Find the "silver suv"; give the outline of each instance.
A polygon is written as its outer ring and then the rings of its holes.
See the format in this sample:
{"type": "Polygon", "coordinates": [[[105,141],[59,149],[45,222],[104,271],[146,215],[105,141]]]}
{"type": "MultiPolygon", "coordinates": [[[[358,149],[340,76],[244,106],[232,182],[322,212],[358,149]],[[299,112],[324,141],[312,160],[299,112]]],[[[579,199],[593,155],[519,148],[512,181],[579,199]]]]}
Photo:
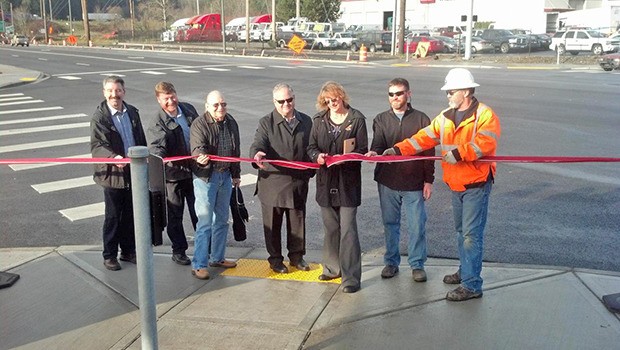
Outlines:
{"type": "Polygon", "coordinates": [[[589,51],[596,55],[600,55],[604,53],[618,51],[620,47],[620,38],[608,38],[603,34],[596,30],[576,29],[559,32],[555,34],[549,47],[552,50],[557,50],[558,54],[563,54],[566,52],[576,55],[580,52],[587,52],[589,51]]]}
{"type": "Polygon", "coordinates": [[[27,37],[24,35],[14,35],[12,40],[11,42],[11,46],[29,46],[29,42],[27,37]]]}

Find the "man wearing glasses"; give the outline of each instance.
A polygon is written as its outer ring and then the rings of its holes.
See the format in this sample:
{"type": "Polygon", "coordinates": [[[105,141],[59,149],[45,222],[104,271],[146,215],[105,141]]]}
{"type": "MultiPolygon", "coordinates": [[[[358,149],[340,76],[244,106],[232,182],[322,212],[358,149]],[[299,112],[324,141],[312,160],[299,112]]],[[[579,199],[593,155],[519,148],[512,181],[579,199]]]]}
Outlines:
{"type": "Polygon", "coordinates": [[[273,90],[273,101],[275,109],[260,120],[249,155],[256,160],[255,166],[259,168],[256,190],[261,203],[266,248],[269,255],[268,260],[273,271],[279,273],[288,273],[288,268],[283,262],[281,230],[284,216],[286,216],[287,242],[288,255],[290,266],[303,271],[309,271],[310,267],[303,259],[305,252],[305,221],[309,179],[315,174],[314,170],[298,170],[273,165],[262,160],[283,160],[311,162],[305,151],[308,145],[312,122],[309,116],[295,109],[295,96],[292,88],[284,83],[278,83],[273,90]]]}
{"type": "Polygon", "coordinates": [[[465,68],[456,68],[449,71],[445,79],[445,84],[441,89],[447,93],[449,107],[434,118],[429,126],[384,152],[384,154],[393,154],[412,155],[440,144],[443,159],[442,166],[444,174],[443,178],[452,191],[452,202],[458,245],[460,264],[459,269],[456,273],[444,276],[443,282],[447,284],[460,284],[459,287],[447,293],[446,300],[459,301],[482,297],[482,281],[481,277],[484,229],[486,224],[489,197],[496,170],[496,163],[477,161],[482,157],[495,155],[496,150],[501,131],[499,119],[492,109],[477,100],[474,96],[475,88],[479,86],[474,80],[473,75],[465,68]]]}
{"type": "MultiPolygon", "coordinates": [[[[401,209],[406,210],[408,241],[408,261],[415,282],[425,282],[427,278],[424,266],[427,257],[425,224],[427,219],[424,202],[431,197],[434,174],[434,160],[390,163],[377,163],[373,179],[377,181],[386,245],[384,260],[385,266],[381,273],[381,278],[392,278],[398,273],[400,261],[399,243],[401,228],[401,209]]],[[[388,101],[391,108],[377,115],[373,122],[373,140],[367,156],[375,156],[382,153],[396,143],[430,125],[430,118],[424,113],[413,108],[410,103],[412,93],[408,80],[401,78],[395,78],[388,83],[388,101]]],[[[433,147],[419,154],[425,156],[435,156],[435,151],[433,147]]]]}
{"type": "Polygon", "coordinates": [[[195,209],[198,220],[196,228],[192,266],[192,275],[199,279],[209,279],[208,266],[212,267],[233,268],[237,266],[236,262],[225,260],[225,252],[228,229],[229,209],[230,198],[232,193],[232,186],[240,186],[240,163],[233,162],[210,161],[210,156],[240,157],[240,136],[237,122],[226,111],[227,104],[222,94],[218,91],[211,91],[207,96],[205,105],[206,111],[204,115],[196,119],[191,126],[190,135],[191,155],[197,157],[192,169],[194,176],[195,209]]]}

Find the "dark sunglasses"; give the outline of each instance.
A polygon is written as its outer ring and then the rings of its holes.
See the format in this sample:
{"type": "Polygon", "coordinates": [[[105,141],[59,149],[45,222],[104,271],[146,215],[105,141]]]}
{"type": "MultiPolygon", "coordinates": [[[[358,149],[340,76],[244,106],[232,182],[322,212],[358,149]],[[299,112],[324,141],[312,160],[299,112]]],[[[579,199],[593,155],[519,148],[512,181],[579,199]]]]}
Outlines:
{"type": "Polygon", "coordinates": [[[399,97],[405,94],[407,92],[405,91],[398,91],[396,92],[388,92],[389,97],[393,97],[395,96],[399,97]]]}
{"type": "Polygon", "coordinates": [[[445,92],[448,94],[446,95],[452,96],[458,92],[459,91],[461,90],[449,90],[445,92]]]}
{"type": "Polygon", "coordinates": [[[218,107],[226,108],[227,107],[227,103],[225,102],[221,102],[223,103],[216,103],[212,104],[212,106],[214,109],[218,109],[218,107]]]}
{"type": "Polygon", "coordinates": [[[290,98],[282,100],[274,100],[281,105],[282,105],[286,102],[290,104],[291,103],[293,102],[294,98],[295,97],[290,97],[290,98]]]}

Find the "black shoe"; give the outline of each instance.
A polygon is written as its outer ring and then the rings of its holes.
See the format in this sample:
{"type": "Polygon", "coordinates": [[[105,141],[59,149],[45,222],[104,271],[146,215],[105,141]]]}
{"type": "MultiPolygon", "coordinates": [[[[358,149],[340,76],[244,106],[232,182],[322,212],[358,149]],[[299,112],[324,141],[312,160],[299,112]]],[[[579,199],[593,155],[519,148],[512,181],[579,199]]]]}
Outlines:
{"type": "Polygon", "coordinates": [[[356,286],[346,286],[343,288],[343,292],[346,293],[354,293],[358,291],[359,291],[360,287],[359,285],[354,285],[356,286]]]}
{"type": "Polygon", "coordinates": [[[103,263],[107,270],[116,271],[121,269],[121,267],[116,258],[111,258],[109,259],[104,259],[104,263],[103,263]]]}
{"type": "Polygon", "coordinates": [[[329,276],[324,274],[320,274],[322,275],[319,275],[318,279],[322,281],[327,281],[335,279],[341,277],[339,276],[329,276]]]}
{"type": "Polygon", "coordinates": [[[171,258],[174,262],[180,265],[189,265],[191,264],[191,260],[189,259],[185,253],[180,253],[176,254],[173,254],[171,258]]]}
{"type": "Polygon", "coordinates": [[[136,256],[135,252],[134,254],[121,254],[119,260],[129,262],[135,264],[137,263],[136,256]]]}
{"type": "Polygon", "coordinates": [[[271,268],[274,272],[281,273],[288,273],[289,271],[287,267],[281,262],[280,262],[271,266],[271,268]]]}
{"type": "Polygon", "coordinates": [[[308,263],[303,259],[302,259],[296,264],[292,264],[297,270],[304,271],[310,271],[311,269],[308,263]]]}
{"type": "Polygon", "coordinates": [[[398,266],[390,265],[386,265],[383,269],[381,273],[381,277],[384,278],[391,278],[395,276],[399,271],[399,270],[398,266]]]}

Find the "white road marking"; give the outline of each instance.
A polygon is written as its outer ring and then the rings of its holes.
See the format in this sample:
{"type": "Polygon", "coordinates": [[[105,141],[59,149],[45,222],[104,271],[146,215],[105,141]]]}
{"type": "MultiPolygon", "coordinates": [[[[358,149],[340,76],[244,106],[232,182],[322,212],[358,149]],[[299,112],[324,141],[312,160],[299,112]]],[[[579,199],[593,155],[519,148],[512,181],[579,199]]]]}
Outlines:
{"type": "Polygon", "coordinates": [[[46,193],[88,186],[95,184],[94,180],[92,175],[88,176],[63,180],[44,183],[31,185],[31,187],[41,194],[46,193]]]}
{"type": "Polygon", "coordinates": [[[58,78],[68,80],[81,80],[81,78],[80,77],[72,76],[58,76],[58,78]]]}
{"type": "Polygon", "coordinates": [[[322,67],[327,68],[344,69],[349,68],[346,66],[342,66],[326,65],[322,65],[322,67]]]}
{"type": "Polygon", "coordinates": [[[187,73],[199,73],[199,71],[193,70],[183,69],[180,69],[176,70],[172,70],[176,72],[187,73]]]}
{"type": "Polygon", "coordinates": [[[272,68],[291,69],[295,69],[295,67],[291,66],[274,65],[270,66],[272,68]]]}
{"type": "Polygon", "coordinates": [[[70,129],[79,128],[86,128],[90,126],[90,122],[84,122],[80,123],[62,124],[39,127],[25,128],[4,130],[0,131],[0,136],[8,136],[12,135],[25,134],[50,131],[70,129]]]}
{"type": "Polygon", "coordinates": [[[321,67],[309,65],[300,65],[298,67],[302,68],[315,69],[319,69],[323,67],[321,67]]]}
{"type": "Polygon", "coordinates": [[[48,59],[44,58],[38,58],[38,60],[44,61],[48,61],[48,59]]]}
{"type": "Polygon", "coordinates": [[[238,66],[239,68],[250,69],[258,70],[265,69],[265,67],[255,66],[238,66]]]}
{"type": "Polygon", "coordinates": [[[61,139],[49,141],[45,141],[5,146],[0,147],[0,154],[18,151],[37,149],[47,148],[52,147],[83,143],[88,143],[90,140],[90,135],[85,137],[80,137],[65,139],[61,139]]]}
{"type": "MultiPolygon", "coordinates": [[[[39,163],[37,164],[10,164],[9,167],[14,171],[19,171],[35,169],[46,167],[56,166],[66,164],[68,163],[39,163]]],[[[92,158],[91,154],[89,152],[88,154],[84,154],[66,157],[61,157],[64,158],[70,159],[73,158],[92,158]]]]}
{"type": "Polygon", "coordinates": [[[38,112],[43,111],[56,110],[63,109],[63,107],[59,106],[52,106],[52,107],[32,108],[31,109],[15,110],[0,111],[0,115],[13,114],[19,113],[38,112]]]}
{"type": "Polygon", "coordinates": [[[0,94],[0,98],[9,97],[19,96],[23,96],[25,94],[21,93],[13,93],[9,94],[0,94]]]}
{"type": "Polygon", "coordinates": [[[81,113],[79,114],[74,114],[62,115],[47,117],[34,118],[22,119],[12,120],[0,121],[0,125],[21,124],[26,123],[37,122],[57,120],[61,119],[74,118],[85,117],[88,115],[81,113]]]}
{"type": "Polygon", "coordinates": [[[159,75],[163,75],[167,74],[165,72],[153,71],[142,71],[140,72],[144,74],[159,75]]]}
{"type": "Polygon", "coordinates": [[[113,76],[124,77],[127,75],[112,73],[104,73],[99,75],[104,76],[113,76]]]}
{"type": "Polygon", "coordinates": [[[204,68],[203,69],[203,70],[207,70],[223,72],[230,71],[230,69],[224,68],[210,67],[206,67],[204,68]]]}
{"type": "Polygon", "coordinates": [[[91,218],[104,215],[105,206],[103,201],[99,203],[92,204],[60,210],[59,211],[62,215],[68,219],[73,222],[74,221],[91,218]]]}
{"type": "Polygon", "coordinates": [[[0,98],[0,102],[16,101],[21,100],[25,100],[32,99],[32,97],[27,96],[23,96],[21,97],[14,97],[4,98],[0,98]]]}
{"type": "Polygon", "coordinates": [[[90,66],[90,64],[86,63],[78,63],[80,62],[76,63],[76,65],[83,66],[90,66]]]}
{"type": "Polygon", "coordinates": [[[0,106],[7,106],[24,104],[35,103],[41,103],[45,101],[41,100],[28,100],[26,101],[20,101],[8,102],[0,103],[0,106]]]}

